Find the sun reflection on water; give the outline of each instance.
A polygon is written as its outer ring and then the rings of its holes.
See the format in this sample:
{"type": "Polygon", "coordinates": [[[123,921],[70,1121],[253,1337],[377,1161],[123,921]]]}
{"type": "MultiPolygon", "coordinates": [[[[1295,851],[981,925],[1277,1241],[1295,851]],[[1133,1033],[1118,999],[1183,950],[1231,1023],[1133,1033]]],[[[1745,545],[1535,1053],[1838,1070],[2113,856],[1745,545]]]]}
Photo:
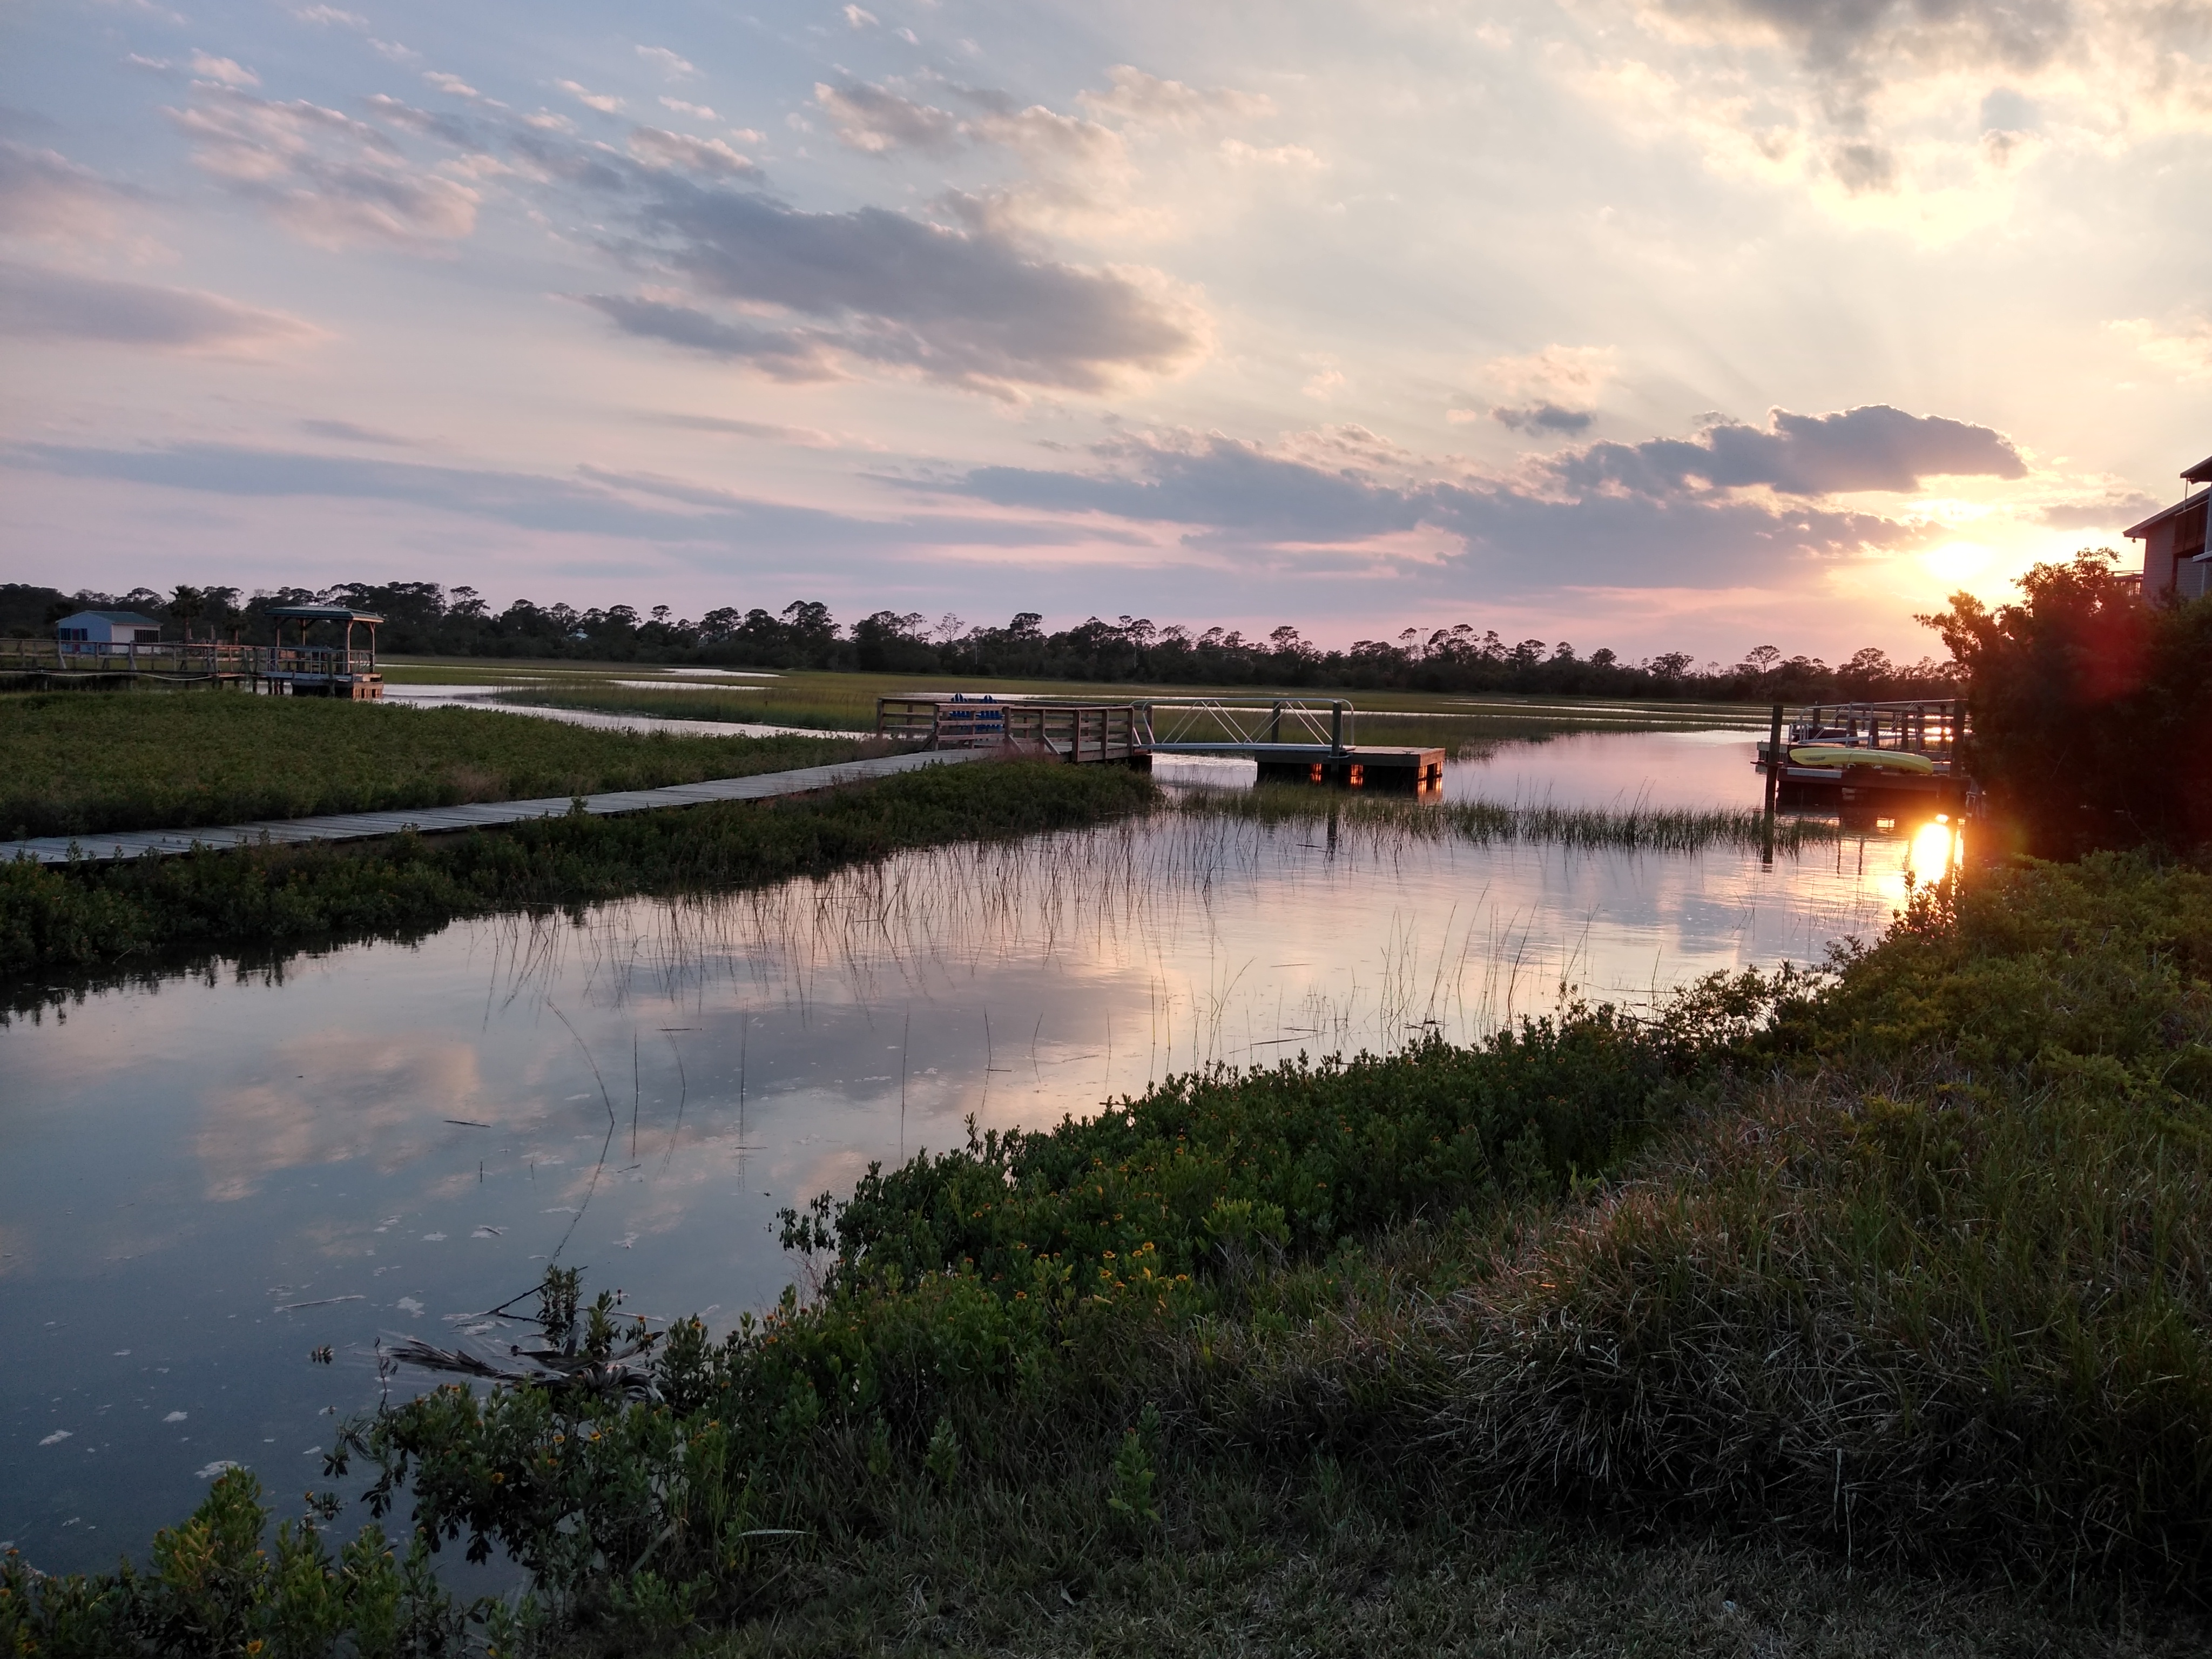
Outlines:
{"type": "Polygon", "coordinates": [[[1958,862],[1962,852],[1962,833],[1960,826],[1942,814],[1913,830],[1909,844],[1905,868],[1910,880],[1923,884],[1939,880],[1958,862]]]}

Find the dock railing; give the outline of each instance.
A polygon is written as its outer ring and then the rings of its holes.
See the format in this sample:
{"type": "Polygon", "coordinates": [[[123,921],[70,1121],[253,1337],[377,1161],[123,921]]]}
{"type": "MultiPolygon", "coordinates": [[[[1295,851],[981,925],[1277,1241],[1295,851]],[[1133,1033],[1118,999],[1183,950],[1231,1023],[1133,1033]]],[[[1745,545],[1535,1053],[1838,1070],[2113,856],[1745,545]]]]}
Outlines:
{"type": "Polygon", "coordinates": [[[1129,761],[1145,753],[1145,726],[1137,705],[945,695],[916,695],[878,699],[878,733],[936,750],[1008,747],[1075,762],[1129,761]]]}
{"type": "Polygon", "coordinates": [[[114,642],[0,639],[0,668],[49,670],[63,672],[139,672],[206,675],[351,677],[376,672],[376,659],[374,651],[319,646],[264,646],[205,641],[114,642]]]}
{"type": "Polygon", "coordinates": [[[1792,745],[1818,742],[1852,747],[1906,752],[1923,755],[1945,771],[1950,769],[1966,726],[1965,704],[1957,698],[1880,702],[1863,702],[1808,705],[1790,713],[1786,741],[1792,745]]]}

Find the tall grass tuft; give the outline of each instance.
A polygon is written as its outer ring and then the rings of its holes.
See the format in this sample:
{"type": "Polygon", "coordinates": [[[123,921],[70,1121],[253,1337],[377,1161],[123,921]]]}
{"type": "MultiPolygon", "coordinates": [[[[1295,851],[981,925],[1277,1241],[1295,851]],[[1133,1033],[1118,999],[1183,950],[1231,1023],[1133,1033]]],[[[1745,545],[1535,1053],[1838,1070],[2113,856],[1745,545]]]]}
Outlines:
{"type": "MultiPolygon", "coordinates": [[[[1305,785],[1269,783],[1246,790],[1194,787],[1177,792],[1176,810],[1193,814],[1229,817],[1268,823],[1331,817],[1354,829],[1434,838],[1455,836],[1477,844],[1547,843],[1577,848],[1687,854],[1715,848],[1759,849],[1765,844],[1765,819],[1758,809],[1657,808],[1637,804],[1614,807],[1569,807],[1546,804],[1528,805],[1480,800],[1429,801],[1382,794],[1347,795],[1305,785]]],[[[1835,842],[1841,832],[1829,821],[1784,817],[1774,823],[1774,848],[1793,855],[1808,846],[1835,842]]]]}

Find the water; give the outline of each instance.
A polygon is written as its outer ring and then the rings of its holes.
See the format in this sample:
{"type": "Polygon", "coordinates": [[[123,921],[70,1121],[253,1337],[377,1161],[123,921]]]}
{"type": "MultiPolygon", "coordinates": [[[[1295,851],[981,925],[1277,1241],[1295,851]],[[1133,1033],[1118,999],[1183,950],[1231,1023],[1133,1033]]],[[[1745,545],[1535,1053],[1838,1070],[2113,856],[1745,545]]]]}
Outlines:
{"type": "MultiPolygon", "coordinates": [[[[1832,939],[1875,932],[1903,898],[1911,842],[1856,837],[1763,870],[1754,855],[1656,856],[1367,836],[1318,820],[1268,829],[1220,818],[1165,816],[1141,825],[913,854],[823,881],[674,903],[636,899],[565,917],[464,922],[416,945],[356,945],[248,973],[230,969],[98,990],[76,1007],[0,1030],[0,1324],[13,1339],[0,1404],[0,1535],[52,1571],[106,1565],[191,1508],[218,1462],[248,1463],[282,1498],[317,1482],[334,1418],[375,1403],[380,1336],[498,1343],[502,1330],[482,1312],[530,1287],[554,1256],[655,1316],[703,1310],[717,1328],[774,1298],[795,1271],[775,1242],[778,1209],[848,1185],[870,1161],[960,1144],[964,1123],[1042,1125],[1192,1066],[1397,1047],[1430,1030],[1465,1040],[1570,995],[1642,1004],[1708,969],[1818,958],[1832,939]]],[[[1714,805],[1754,799],[1747,738],[1673,734],[1566,739],[1451,766],[1448,789],[1530,801],[1714,805]]]]}
{"type": "MultiPolygon", "coordinates": [[[[681,737],[858,736],[866,734],[757,722],[717,721],[630,714],[612,714],[574,708],[505,703],[493,700],[500,688],[472,684],[388,684],[384,700],[392,705],[416,708],[459,707],[545,719],[596,729],[637,733],[661,732],[681,737]]],[[[649,681],[617,681],[617,684],[660,690],[713,690],[726,692],[760,690],[755,685],[680,682],[672,686],[653,686],[649,681]]]]}

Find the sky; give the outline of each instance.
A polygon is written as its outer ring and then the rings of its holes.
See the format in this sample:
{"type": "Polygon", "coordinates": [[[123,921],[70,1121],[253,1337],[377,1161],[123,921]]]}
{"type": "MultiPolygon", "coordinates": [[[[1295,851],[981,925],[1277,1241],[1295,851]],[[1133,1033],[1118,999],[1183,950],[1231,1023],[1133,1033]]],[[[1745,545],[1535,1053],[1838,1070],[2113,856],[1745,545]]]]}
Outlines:
{"type": "Polygon", "coordinates": [[[100,589],[421,580],[571,605],[910,611],[951,632],[1033,610],[1059,627],[1093,616],[1302,632],[1325,646],[1466,623],[1506,635],[1731,661],[1759,643],[1837,659],[1869,643],[1911,659],[1935,648],[1914,618],[1959,588],[1999,599],[2027,564],[2120,539],[2212,446],[2212,4],[2204,0],[1498,0],[1498,4],[875,0],[861,4],[292,3],[290,0],[0,0],[0,578],[100,589]]]}

